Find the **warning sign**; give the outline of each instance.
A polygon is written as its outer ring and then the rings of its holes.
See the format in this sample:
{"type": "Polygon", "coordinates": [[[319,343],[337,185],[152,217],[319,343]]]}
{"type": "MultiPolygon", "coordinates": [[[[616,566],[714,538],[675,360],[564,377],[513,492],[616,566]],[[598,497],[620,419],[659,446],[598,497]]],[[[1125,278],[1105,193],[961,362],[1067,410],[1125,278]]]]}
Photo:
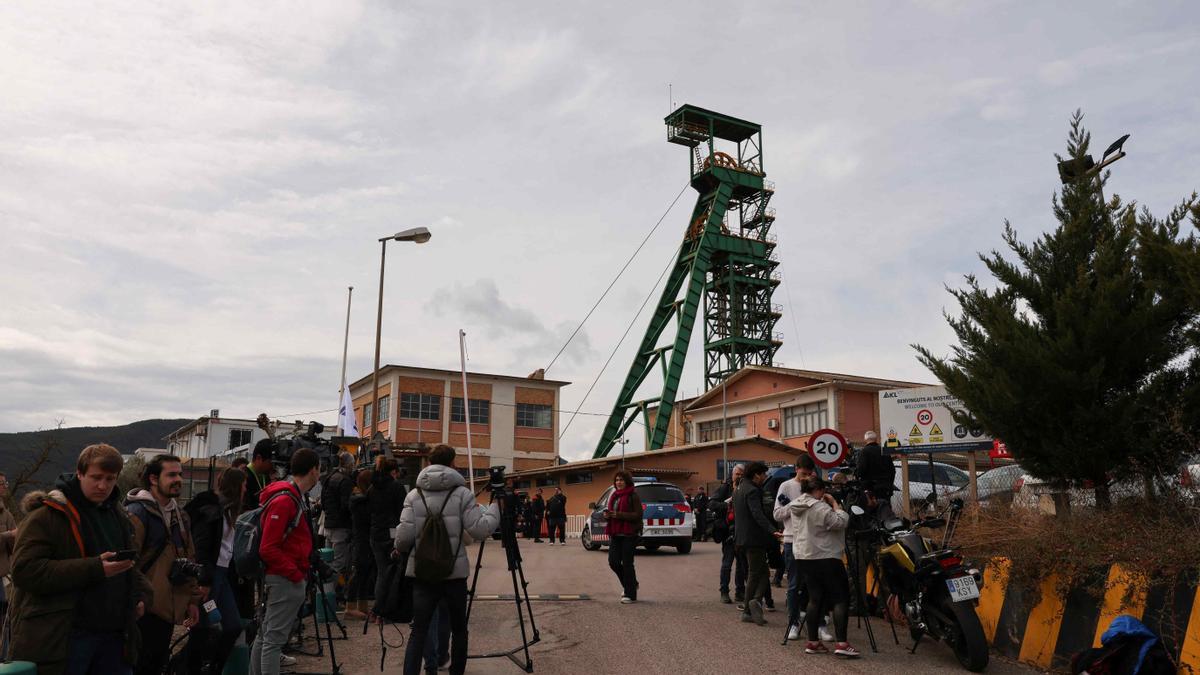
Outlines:
{"type": "Polygon", "coordinates": [[[929,443],[939,443],[943,441],[942,432],[938,424],[935,422],[932,426],[929,432],[929,443]]]}
{"type": "Polygon", "coordinates": [[[950,394],[942,385],[907,389],[887,390],[879,392],[880,428],[887,431],[891,427],[902,433],[896,434],[901,447],[890,450],[892,454],[918,451],[916,445],[924,452],[958,452],[992,450],[991,438],[982,430],[963,423],[969,416],[961,400],[950,394]]]}
{"type": "Polygon", "coordinates": [[[887,434],[887,438],[884,444],[883,448],[897,448],[901,445],[896,432],[895,428],[889,428],[887,434]]]}

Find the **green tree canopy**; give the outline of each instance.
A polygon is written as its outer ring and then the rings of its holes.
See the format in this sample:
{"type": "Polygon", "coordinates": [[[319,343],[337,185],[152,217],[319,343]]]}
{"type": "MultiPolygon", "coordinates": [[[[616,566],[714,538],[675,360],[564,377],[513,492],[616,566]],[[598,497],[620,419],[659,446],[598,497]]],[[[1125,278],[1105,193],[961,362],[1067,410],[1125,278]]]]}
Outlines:
{"type": "MultiPolygon", "coordinates": [[[[1194,231],[1181,238],[1180,226],[1190,214],[1197,224],[1196,194],[1160,219],[1115,195],[1106,201],[1103,192],[1109,174],[1099,172],[1074,177],[1052,201],[1057,227],[1030,244],[1020,241],[1014,228],[1006,221],[1003,239],[1016,260],[1006,259],[998,250],[980,257],[996,282],[989,288],[968,274],[964,290],[948,289],[960,304],[961,317],[946,316],[959,341],[948,357],[936,357],[926,348],[914,344],[921,361],[967,406],[976,423],[1005,441],[1017,460],[1037,478],[1060,481],[1094,481],[1099,504],[1107,503],[1107,480],[1132,472],[1148,476],[1174,470],[1182,456],[1196,452],[1195,421],[1198,366],[1195,354],[1197,303],[1197,241],[1194,231]]],[[[1079,160],[1088,154],[1090,138],[1078,111],[1072,119],[1067,156],[1079,160]]]]}

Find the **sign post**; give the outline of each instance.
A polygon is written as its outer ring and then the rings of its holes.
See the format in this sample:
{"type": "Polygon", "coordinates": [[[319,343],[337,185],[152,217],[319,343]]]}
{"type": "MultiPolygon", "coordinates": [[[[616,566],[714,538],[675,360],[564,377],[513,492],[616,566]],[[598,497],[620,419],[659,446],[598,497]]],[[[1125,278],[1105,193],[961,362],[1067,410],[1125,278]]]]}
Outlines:
{"type": "Polygon", "coordinates": [[[839,466],[846,458],[848,447],[846,439],[837,430],[826,428],[814,432],[810,437],[807,444],[809,453],[818,466],[825,469],[830,469],[839,466]]]}

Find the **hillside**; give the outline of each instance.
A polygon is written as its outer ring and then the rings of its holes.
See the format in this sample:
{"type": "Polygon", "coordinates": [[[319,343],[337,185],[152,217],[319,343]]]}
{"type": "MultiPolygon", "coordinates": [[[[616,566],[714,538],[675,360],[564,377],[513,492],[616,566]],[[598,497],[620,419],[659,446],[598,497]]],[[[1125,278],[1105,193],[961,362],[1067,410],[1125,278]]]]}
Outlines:
{"type": "Polygon", "coordinates": [[[6,472],[11,483],[20,471],[29,465],[39,450],[49,443],[57,444],[46,462],[32,478],[36,484],[50,484],[59,473],[72,470],[79,451],[89,444],[102,442],[111,444],[124,454],[133,453],[138,447],[164,447],[163,437],[192,420],[190,419],[149,419],[120,426],[104,427],[75,427],[33,432],[0,433],[0,471],[6,472]]]}

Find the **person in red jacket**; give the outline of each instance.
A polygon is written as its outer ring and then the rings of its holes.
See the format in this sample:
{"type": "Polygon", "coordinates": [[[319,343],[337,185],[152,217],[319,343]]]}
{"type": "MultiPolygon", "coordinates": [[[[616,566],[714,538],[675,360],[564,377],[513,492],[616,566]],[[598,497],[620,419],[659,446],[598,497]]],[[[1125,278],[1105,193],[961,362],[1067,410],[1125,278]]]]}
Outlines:
{"type": "Polygon", "coordinates": [[[305,495],[319,481],[319,457],[312,449],[302,448],[295,451],[290,462],[290,480],[273,482],[263,489],[259,497],[263,510],[260,517],[262,532],[259,553],[265,569],[265,612],[262,624],[254,641],[251,658],[251,674],[256,675],[277,675],[280,670],[280,656],[305,597],[306,577],[309,571],[313,542],[305,495]]]}

